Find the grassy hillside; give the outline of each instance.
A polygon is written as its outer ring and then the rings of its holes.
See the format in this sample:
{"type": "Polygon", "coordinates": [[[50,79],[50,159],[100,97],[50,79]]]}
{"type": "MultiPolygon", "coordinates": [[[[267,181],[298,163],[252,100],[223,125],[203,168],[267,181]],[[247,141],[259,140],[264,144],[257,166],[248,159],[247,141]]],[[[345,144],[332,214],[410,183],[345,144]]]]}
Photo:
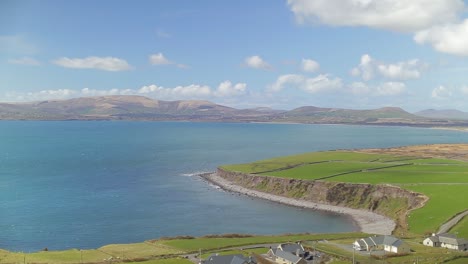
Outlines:
{"type": "Polygon", "coordinates": [[[468,238],[468,216],[466,216],[450,230],[450,233],[457,234],[461,237],[468,238]]]}
{"type": "Polygon", "coordinates": [[[303,154],[260,161],[247,164],[228,165],[221,168],[232,171],[285,178],[308,180],[319,180],[333,182],[358,183],[365,183],[374,185],[389,184],[426,195],[430,199],[424,207],[411,212],[408,217],[408,227],[410,232],[420,234],[436,231],[439,226],[456,214],[468,209],[468,205],[465,201],[468,188],[468,162],[439,158],[417,157],[405,155],[366,153],[347,151],[329,151],[303,154]]]}

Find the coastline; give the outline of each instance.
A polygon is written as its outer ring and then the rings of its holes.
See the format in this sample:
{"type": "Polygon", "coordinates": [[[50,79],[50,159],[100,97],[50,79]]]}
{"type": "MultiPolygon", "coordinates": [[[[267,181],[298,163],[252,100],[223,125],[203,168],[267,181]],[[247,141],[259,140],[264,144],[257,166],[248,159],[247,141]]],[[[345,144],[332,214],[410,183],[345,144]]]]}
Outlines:
{"type": "Polygon", "coordinates": [[[351,217],[359,227],[360,231],[371,234],[390,235],[395,228],[396,224],[392,219],[369,211],[338,206],[322,204],[275,195],[254,190],[249,189],[236,185],[229,181],[219,176],[215,173],[206,173],[198,175],[205,180],[217,186],[226,191],[240,193],[249,196],[262,199],[293,206],[315,210],[327,211],[347,215],[351,217]]]}

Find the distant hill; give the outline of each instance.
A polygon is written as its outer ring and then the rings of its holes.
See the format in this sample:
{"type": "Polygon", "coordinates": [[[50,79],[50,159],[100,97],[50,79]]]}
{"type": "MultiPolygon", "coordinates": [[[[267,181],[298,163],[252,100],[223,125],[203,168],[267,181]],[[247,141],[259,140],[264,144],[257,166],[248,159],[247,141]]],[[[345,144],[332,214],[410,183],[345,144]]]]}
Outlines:
{"type": "Polygon", "coordinates": [[[437,110],[433,109],[429,109],[425,110],[414,113],[415,115],[429,118],[446,119],[468,120],[468,113],[464,112],[454,109],[437,110]]]}
{"type": "Polygon", "coordinates": [[[333,108],[322,108],[311,106],[304,106],[292,110],[285,113],[284,116],[287,119],[292,119],[298,121],[316,120],[315,122],[333,123],[376,122],[385,120],[389,121],[397,119],[401,121],[405,121],[407,122],[417,120],[421,120],[422,118],[409,113],[400,108],[394,107],[388,107],[371,110],[357,110],[333,108]]]}
{"type": "Polygon", "coordinates": [[[240,110],[206,101],[187,100],[183,101],[171,101],[153,100],[149,98],[141,96],[104,96],[100,97],[93,97],[77,98],[66,100],[50,100],[37,102],[10,104],[12,103],[0,103],[0,119],[11,119],[52,120],[73,119],[88,120],[92,119],[115,120],[123,119],[126,120],[170,120],[201,119],[214,120],[238,116],[261,116],[269,114],[260,111],[250,110],[240,110]]]}
{"type": "Polygon", "coordinates": [[[155,100],[141,96],[120,96],[109,96],[77,98],[66,100],[51,100],[23,103],[0,103],[0,120],[140,120],[157,121],[161,120],[188,121],[235,122],[275,122],[292,123],[290,122],[317,124],[350,124],[383,125],[428,126],[468,126],[468,121],[454,120],[449,120],[445,118],[426,118],[409,113],[398,107],[388,107],[370,110],[360,110],[333,108],[323,108],[311,106],[300,107],[289,111],[279,110],[263,107],[247,109],[238,109],[217,104],[208,101],[192,100],[171,101],[155,100]]]}

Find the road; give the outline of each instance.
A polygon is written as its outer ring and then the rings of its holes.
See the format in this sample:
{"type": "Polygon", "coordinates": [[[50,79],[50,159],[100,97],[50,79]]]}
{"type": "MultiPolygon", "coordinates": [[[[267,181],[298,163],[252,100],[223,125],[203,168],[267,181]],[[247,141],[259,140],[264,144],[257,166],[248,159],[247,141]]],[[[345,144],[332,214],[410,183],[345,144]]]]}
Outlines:
{"type": "Polygon", "coordinates": [[[446,233],[464,217],[468,215],[468,210],[465,211],[457,215],[439,227],[438,233],[446,233]]]}

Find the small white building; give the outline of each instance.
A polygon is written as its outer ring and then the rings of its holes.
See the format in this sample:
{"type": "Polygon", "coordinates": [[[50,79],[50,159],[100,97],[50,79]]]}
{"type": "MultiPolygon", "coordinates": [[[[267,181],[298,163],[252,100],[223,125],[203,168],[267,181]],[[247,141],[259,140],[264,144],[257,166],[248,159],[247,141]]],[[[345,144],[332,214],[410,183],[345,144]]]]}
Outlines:
{"type": "Polygon", "coordinates": [[[427,238],[423,241],[423,245],[427,246],[436,247],[440,247],[457,250],[463,251],[467,251],[468,249],[468,240],[461,238],[457,238],[455,235],[446,233],[443,233],[439,234],[432,234],[432,236],[427,238]]]}
{"type": "Polygon", "coordinates": [[[386,236],[376,236],[372,237],[364,238],[357,240],[353,243],[353,247],[357,250],[364,251],[379,250],[383,250],[387,252],[396,253],[409,253],[410,249],[408,245],[403,241],[397,238],[390,236],[384,235],[386,236]]]}

